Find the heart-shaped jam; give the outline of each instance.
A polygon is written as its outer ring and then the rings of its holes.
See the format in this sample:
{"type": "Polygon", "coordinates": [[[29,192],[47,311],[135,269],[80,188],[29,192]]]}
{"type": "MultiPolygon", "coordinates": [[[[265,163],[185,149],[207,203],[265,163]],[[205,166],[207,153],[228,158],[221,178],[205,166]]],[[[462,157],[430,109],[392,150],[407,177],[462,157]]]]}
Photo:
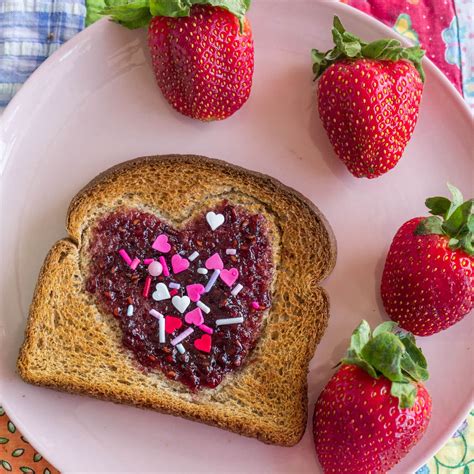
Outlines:
{"type": "Polygon", "coordinates": [[[134,209],[119,209],[100,218],[92,230],[88,251],[90,259],[86,289],[95,296],[102,311],[117,317],[123,334],[122,341],[125,347],[133,352],[140,364],[148,369],[160,369],[170,378],[181,382],[194,390],[204,387],[215,387],[220,384],[226,374],[241,367],[258,340],[264,311],[271,306],[270,288],[273,275],[273,260],[269,229],[266,219],[261,215],[251,213],[242,206],[236,206],[224,201],[216,208],[198,215],[179,231],[150,213],[134,209]]]}

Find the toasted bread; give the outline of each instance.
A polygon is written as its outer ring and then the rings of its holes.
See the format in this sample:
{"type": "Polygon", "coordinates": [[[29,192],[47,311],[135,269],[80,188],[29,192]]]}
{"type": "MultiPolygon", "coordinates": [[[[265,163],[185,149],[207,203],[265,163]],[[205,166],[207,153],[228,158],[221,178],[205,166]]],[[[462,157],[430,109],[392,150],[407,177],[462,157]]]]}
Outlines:
{"type": "Polygon", "coordinates": [[[53,245],[42,267],[30,309],[25,338],[17,363],[19,375],[27,382],[70,392],[152,409],[206,423],[272,444],[292,446],[300,440],[305,430],[307,417],[307,380],[308,364],[327,325],[329,306],[327,293],[318,285],[332,270],[336,257],[335,241],[330,228],[320,211],[302,195],[270,177],[219,161],[199,156],[168,155],[139,158],[119,165],[99,175],[74,197],[68,210],[67,229],[69,236],[53,245]],[[121,343],[121,330],[116,319],[100,310],[93,296],[84,290],[88,265],[86,249],[92,227],[100,216],[120,207],[147,209],[176,226],[222,199],[254,210],[264,215],[271,229],[274,265],[271,306],[266,313],[259,340],[241,369],[228,374],[220,385],[194,392],[178,381],[171,380],[160,371],[140,371],[133,356],[121,343]]]}

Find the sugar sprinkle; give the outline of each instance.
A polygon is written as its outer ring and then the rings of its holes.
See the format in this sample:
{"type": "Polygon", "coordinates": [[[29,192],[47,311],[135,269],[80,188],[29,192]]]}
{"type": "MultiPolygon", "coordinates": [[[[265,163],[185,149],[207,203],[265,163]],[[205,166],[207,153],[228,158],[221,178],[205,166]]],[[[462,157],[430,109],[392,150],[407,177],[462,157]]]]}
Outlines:
{"type": "Polygon", "coordinates": [[[147,275],[145,282],[143,291],[142,295],[146,298],[148,298],[152,280],[150,275],[147,275]]]}
{"type": "Polygon", "coordinates": [[[201,301],[198,301],[196,304],[199,308],[207,314],[210,312],[210,308],[201,301]]]}
{"type": "Polygon", "coordinates": [[[166,259],[162,256],[159,257],[159,262],[161,263],[163,270],[163,275],[165,276],[169,276],[170,274],[169,269],[167,265],[166,260],[166,259]]]}
{"type": "Polygon", "coordinates": [[[191,335],[194,331],[194,329],[190,327],[184,331],[176,337],[171,341],[171,345],[175,346],[191,335]]]}
{"type": "Polygon", "coordinates": [[[215,321],[216,325],[216,326],[229,325],[234,324],[238,324],[243,323],[244,319],[243,317],[237,317],[233,318],[229,318],[219,319],[215,321]]]}
{"type": "Polygon", "coordinates": [[[219,269],[215,269],[213,273],[209,279],[205,288],[205,292],[208,293],[214,285],[216,282],[221,272],[219,269]]]}
{"type": "Polygon", "coordinates": [[[236,255],[237,252],[236,249],[228,248],[230,249],[226,249],[226,254],[229,255],[236,255]]]}
{"type": "Polygon", "coordinates": [[[179,343],[179,344],[176,345],[177,350],[181,353],[179,354],[184,354],[186,351],[183,345],[179,343]]]}
{"type": "Polygon", "coordinates": [[[127,265],[129,265],[129,267],[132,263],[132,260],[128,254],[125,249],[120,249],[119,252],[118,252],[127,265]]]}
{"type": "Polygon", "coordinates": [[[253,309],[258,309],[256,310],[260,309],[260,306],[258,302],[257,301],[253,301],[251,304],[251,305],[253,309]]]}
{"type": "Polygon", "coordinates": [[[204,275],[208,274],[208,270],[205,268],[198,268],[197,271],[199,274],[203,274],[204,275]]]}
{"type": "Polygon", "coordinates": [[[130,267],[132,270],[136,270],[136,269],[140,263],[140,259],[136,258],[134,258],[130,265],[130,267]]]}
{"type": "Polygon", "coordinates": [[[237,296],[243,288],[243,286],[239,283],[232,289],[231,293],[233,296],[237,296]]]}
{"type": "Polygon", "coordinates": [[[178,283],[172,282],[170,283],[169,284],[169,288],[176,289],[178,289],[182,286],[178,283]]]}
{"type": "Polygon", "coordinates": [[[198,325],[199,329],[200,329],[204,332],[212,335],[214,331],[213,330],[213,329],[203,324],[202,323],[199,327],[198,325]]]}
{"type": "Polygon", "coordinates": [[[151,309],[149,312],[149,314],[158,319],[163,318],[165,317],[160,313],[154,309],[151,309]]]}
{"type": "Polygon", "coordinates": [[[194,251],[188,258],[188,260],[192,262],[193,261],[199,256],[199,253],[196,251],[194,251]]]}
{"type": "Polygon", "coordinates": [[[155,261],[155,260],[151,258],[146,258],[148,259],[144,259],[144,261],[143,261],[145,265],[149,265],[153,262],[155,261]]]}
{"type": "Polygon", "coordinates": [[[162,314],[160,318],[159,316],[159,341],[160,343],[164,343],[166,342],[165,327],[165,320],[162,314]]]}
{"type": "Polygon", "coordinates": [[[129,317],[133,316],[134,310],[134,309],[133,305],[130,304],[127,308],[127,316],[129,317]]]}

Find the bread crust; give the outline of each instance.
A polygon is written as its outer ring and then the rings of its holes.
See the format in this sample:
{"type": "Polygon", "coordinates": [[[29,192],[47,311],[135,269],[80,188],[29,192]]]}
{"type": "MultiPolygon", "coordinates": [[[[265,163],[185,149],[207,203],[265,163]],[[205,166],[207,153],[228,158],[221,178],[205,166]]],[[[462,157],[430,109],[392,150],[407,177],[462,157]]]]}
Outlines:
{"type": "Polygon", "coordinates": [[[329,315],[329,301],[326,292],[318,285],[333,269],[336,259],[336,242],[329,224],[316,206],[301,194],[271,177],[221,161],[194,155],[165,155],[138,158],[115,166],[97,176],[74,197],[69,207],[66,224],[69,237],[56,243],[48,254],[41,270],[30,309],[25,338],[17,363],[18,373],[27,382],[66,391],[156,410],[213,425],[272,444],[292,446],[303,437],[307,418],[307,375],[309,362],[326,327],[329,315]],[[232,373],[215,389],[204,389],[196,393],[189,392],[184,385],[167,379],[161,372],[144,372],[122,346],[117,322],[109,316],[101,314],[92,297],[84,291],[87,263],[86,249],[92,224],[103,214],[121,206],[145,208],[178,226],[203,208],[223,199],[248,206],[264,214],[276,235],[274,253],[277,259],[273,289],[273,303],[267,315],[260,339],[248,362],[240,371],[232,373]]]}

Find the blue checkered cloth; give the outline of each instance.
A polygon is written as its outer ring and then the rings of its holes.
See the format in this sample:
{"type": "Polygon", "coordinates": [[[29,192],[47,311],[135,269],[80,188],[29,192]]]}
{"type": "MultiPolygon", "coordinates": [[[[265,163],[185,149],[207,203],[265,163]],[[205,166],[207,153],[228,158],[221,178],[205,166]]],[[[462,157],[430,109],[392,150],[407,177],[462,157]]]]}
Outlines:
{"type": "Polygon", "coordinates": [[[36,68],[63,43],[82,30],[85,25],[86,8],[84,0],[0,0],[0,108],[6,106],[11,98],[36,68]]]}

